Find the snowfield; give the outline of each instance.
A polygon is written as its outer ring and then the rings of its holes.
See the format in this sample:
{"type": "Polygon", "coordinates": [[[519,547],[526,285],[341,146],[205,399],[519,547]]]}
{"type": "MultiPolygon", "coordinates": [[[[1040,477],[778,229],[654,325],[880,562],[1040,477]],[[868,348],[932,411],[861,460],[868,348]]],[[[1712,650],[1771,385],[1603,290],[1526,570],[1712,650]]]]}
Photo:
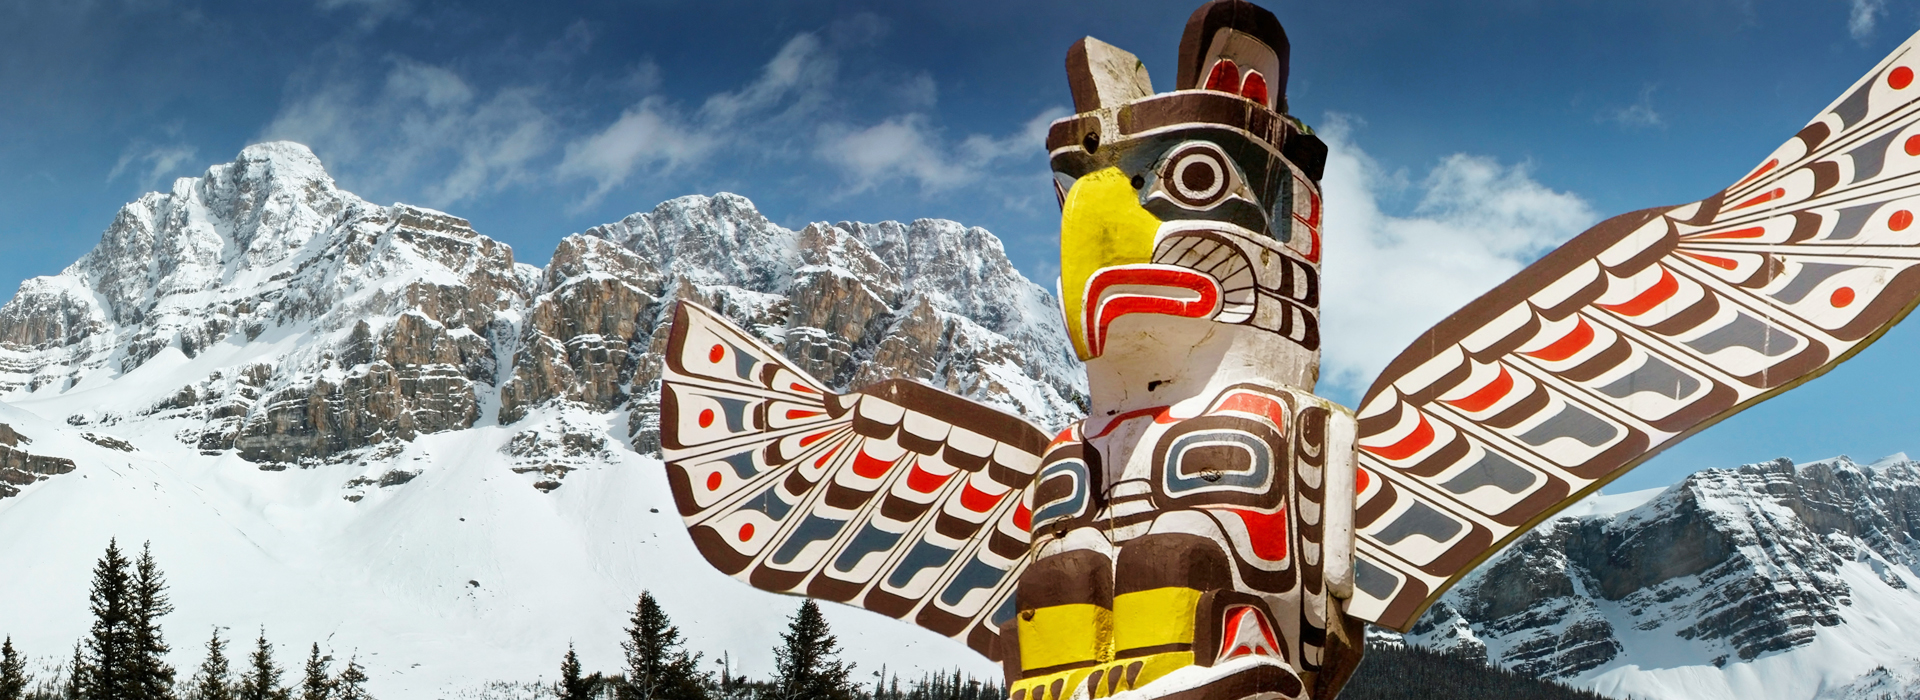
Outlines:
{"type": "MultiPolygon", "coordinates": [[[[249,145],[237,159],[127,204],[91,252],[58,275],[27,280],[0,312],[0,420],[31,440],[21,451],[74,460],[77,470],[28,483],[0,503],[0,630],[42,668],[64,661],[87,628],[90,570],[111,538],[132,550],[148,540],[169,580],[176,612],[162,619],[182,681],[200,663],[208,633],[218,627],[238,659],[262,628],[290,669],[315,641],[339,660],[358,654],[379,698],[471,697],[489,682],[552,681],[571,642],[588,672],[621,672],[620,640],[640,591],[651,590],[711,669],[766,678],[773,670],[772,649],[800,600],[755,590],[715,571],[697,554],[672,503],[661,463],[635,444],[653,418],[656,331],[681,292],[752,314],[767,337],[803,331],[827,338],[813,349],[829,369],[856,362],[875,345],[931,335],[937,346],[893,354],[930,365],[961,391],[1035,411],[1049,425],[1078,418],[1067,396],[1085,391],[1058,318],[1020,315],[1053,302],[1014,270],[991,233],[944,220],[781,229],[737,195],[690,196],[563,240],[550,270],[514,262],[512,251],[448,214],[401,204],[377,206],[339,189],[306,146],[284,142],[249,145]],[[865,290],[867,319],[811,315],[813,322],[879,328],[862,347],[787,319],[798,283],[815,290],[865,290]],[[920,325],[897,333],[886,324],[911,310],[920,325]],[[1043,368],[1025,362],[1034,349],[1054,351],[1043,368]]],[[[861,680],[883,667],[907,677],[938,669],[997,679],[998,667],[957,642],[880,615],[832,604],[824,610],[861,680]]]]}
{"type": "MultiPolygon", "coordinates": [[[[757,591],[712,569],[695,551],[673,508],[660,462],[622,450],[605,466],[574,472],[551,494],[528,487],[526,479],[501,468],[500,447],[518,430],[492,426],[422,436],[377,469],[392,465],[419,472],[405,488],[373,489],[358,503],[346,501],[341,485],[368,472],[356,463],[269,472],[232,455],[204,456],[174,438],[168,422],[124,423],[112,434],[139,447],[127,454],[79,438],[77,429],[36,416],[32,410],[67,404],[61,400],[0,406],[0,419],[31,439],[34,453],[70,456],[80,468],[0,502],[0,630],[28,655],[63,660],[90,624],[86,600],[92,565],[112,537],[128,548],[148,540],[168,577],[176,612],[163,620],[182,679],[200,662],[207,634],[216,626],[244,647],[263,626],[281,664],[291,667],[315,641],[339,659],[358,654],[379,698],[434,698],[492,681],[552,681],[569,642],[576,646],[586,669],[613,672],[623,665],[618,643],[639,591],[651,589],[686,635],[690,647],[716,662],[726,653],[736,674],[770,675],[773,647],[799,599],[757,591]]],[[[997,667],[953,640],[862,610],[831,604],[823,609],[861,677],[884,666],[907,674],[959,666],[980,677],[997,676],[997,667]]],[[[624,415],[577,412],[569,418],[624,426],[624,415]]],[[[524,421],[558,418],[563,407],[544,409],[524,421]]]]}
{"type": "MultiPolygon", "coordinates": [[[[719,310],[837,388],[909,376],[1060,429],[1084,412],[1086,376],[1068,346],[1056,299],[1015,271],[993,234],[950,221],[812,224],[795,232],[770,222],[740,195],[687,196],[561,240],[547,269],[528,265],[457,217],[406,205],[376,206],[339,189],[304,145],[269,142],[126,206],[93,250],[59,275],[28,280],[0,311],[0,421],[30,440],[10,449],[75,462],[74,472],[39,476],[1,465],[0,500],[0,629],[43,671],[64,661],[87,628],[90,570],[111,538],[130,550],[150,541],[177,610],[162,621],[182,680],[199,664],[208,632],[219,628],[238,658],[263,628],[284,667],[296,666],[314,641],[337,659],[358,656],[383,700],[527,695],[532,683],[553,681],[570,642],[588,672],[620,672],[622,630],[641,590],[651,590],[710,669],[767,678],[774,647],[799,599],[757,591],[712,569],[695,550],[673,505],[656,449],[659,358],[674,300],[693,299],[719,310]]],[[[1899,454],[1864,467],[1843,458],[1704,471],[1671,488],[1587,498],[1490,559],[1434,607],[1452,611],[1404,642],[1482,652],[1490,661],[1615,695],[1657,700],[1848,700],[1920,696],[1920,464],[1899,454]],[[1646,580],[1608,579],[1634,565],[1646,580]]],[[[860,680],[883,668],[903,676],[958,667],[979,678],[998,678],[999,668],[957,642],[902,622],[841,605],[823,608],[860,680]]]]}
{"type": "Polygon", "coordinates": [[[1920,576],[1914,555],[1920,543],[1904,533],[1920,466],[1901,453],[1862,467],[1843,457],[1796,465],[1784,461],[1704,471],[1673,487],[1618,494],[1597,494],[1569,508],[1493,557],[1449,592],[1405,643],[1485,655],[1490,662],[1512,668],[1525,666],[1569,684],[1620,698],[1651,700],[1873,700],[1920,697],[1920,576]],[[1635,538],[1657,537],[1653,559],[1675,559],[1713,551],[1711,566],[1701,573],[1646,581],[1615,601],[1601,594],[1596,578],[1624,572],[1631,578],[1646,561],[1619,559],[1635,538]],[[1805,499],[1870,494],[1855,502],[1831,500],[1813,505],[1846,512],[1858,519],[1852,524],[1824,523],[1805,499]],[[1757,634],[1777,642],[1747,659],[1738,653],[1742,634],[1757,634]],[[1594,554],[1595,532],[1619,533],[1600,554],[1594,554]],[[1483,599],[1512,612],[1487,620],[1483,599]],[[1727,591],[1747,591],[1745,598],[1723,600],[1727,591]],[[1568,591],[1558,594],[1554,578],[1566,580],[1568,591]],[[1674,521],[1695,523],[1675,530],[1674,521]]]}

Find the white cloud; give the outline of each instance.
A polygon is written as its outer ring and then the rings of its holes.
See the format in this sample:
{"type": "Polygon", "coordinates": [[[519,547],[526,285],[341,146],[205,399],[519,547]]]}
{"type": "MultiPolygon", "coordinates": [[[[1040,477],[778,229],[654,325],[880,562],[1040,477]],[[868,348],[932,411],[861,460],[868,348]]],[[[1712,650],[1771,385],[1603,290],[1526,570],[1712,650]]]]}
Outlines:
{"type": "MultiPolygon", "coordinates": [[[[882,67],[841,80],[842,58],[887,32],[885,23],[873,15],[860,15],[793,36],[748,79],[689,97],[669,97],[659,91],[672,78],[646,60],[623,76],[589,81],[589,88],[490,87],[449,67],[390,57],[380,78],[372,80],[347,57],[334,71],[293,93],[258,138],[295,140],[313,147],[345,187],[372,197],[448,207],[522,184],[587,188],[572,204],[576,211],[593,207],[617,189],[670,173],[681,183],[709,178],[737,182],[755,169],[824,170],[827,176],[806,179],[824,196],[894,187],[916,187],[925,194],[967,188],[1017,209],[1048,200],[1044,183],[1015,182],[1013,167],[1027,167],[1041,155],[1047,123],[1067,113],[1062,107],[1045,110],[1010,134],[946,133],[930,108],[938,101],[939,85],[926,73],[890,74],[882,67]],[[603,97],[610,92],[632,94],[632,102],[609,121],[581,124],[566,118],[584,113],[582,94],[603,97]]],[[[539,60],[565,62],[573,49],[592,42],[591,27],[577,23],[541,52],[539,60]]],[[[405,9],[398,0],[318,0],[330,8],[387,7],[405,9]]]]}
{"type": "MultiPolygon", "coordinates": [[[[847,179],[841,193],[857,193],[895,182],[912,183],[928,193],[981,183],[999,162],[1041,154],[1047,124],[1066,113],[1062,107],[1046,110],[1011,135],[970,134],[949,142],[933,117],[921,112],[897,113],[863,125],[830,118],[834,107],[858,102],[838,80],[840,62],[834,47],[872,39],[886,29],[874,18],[865,15],[829,27],[829,41],[812,32],[799,33],[785,43],[748,84],[706,96],[697,109],[685,110],[660,95],[648,96],[622,112],[614,122],[570,141],[554,174],[561,180],[588,179],[595,187],[577,206],[589,206],[636,177],[703,167],[727,155],[734,166],[744,159],[790,161],[808,155],[837,169],[847,179]]],[[[939,90],[931,76],[916,73],[894,88],[898,98],[914,109],[933,105],[939,90]]]]}
{"type": "Polygon", "coordinates": [[[665,171],[700,161],[712,152],[718,141],[715,133],[692,126],[677,116],[663,98],[650,97],[625,111],[615,122],[597,133],[574,141],[566,146],[566,154],[555,173],[563,179],[584,178],[596,181],[595,189],[584,198],[583,205],[596,202],[612,189],[624,183],[637,168],[658,166],[665,171]]]}
{"type": "Polygon", "coordinates": [[[1870,37],[1876,26],[1879,16],[1884,10],[1884,0],[1850,0],[1850,10],[1848,26],[1850,34],[1858,41],[1864,42],[1870,37]]]}
{"type": "Polygon", "coordinates": [[[811,33],[801,33],[790,39],[764,67],[755,81],[735,91],[719,93],[708,97],[700,111],[701,118],[726,126],[778,106],[784,114],[798,116],[820,105],[827,97],[826,89],[834,80],[838,62],[823,46],[818,37],[811,33]]]}
{"type": "Polygon", "coordinates": [[[817,152],[821,159],[842,169],[853,179],[852,191],[863,191],[882,181],[903,178],[915,180],[925,189],[940,190],[971,181],[976,176],[972,170],[954,159],[941,148],[937,134],[931,131],[924,115],[915,114],[890,118],[878,124],[860,129],[849,129],[841,125],[830,125],[823,128],[817,152]]]}
{"type": "Polygon", "coordinates": [[[1642,89],[1635,104],[1620,108],[1604,116],[1606,120],[1630,127],[1664,127],[1664,120],[1652,105],[1652,95],[1656,88],[1651,84],[1642,89]]]}
{"type": "Polygon", "coordinates": [[[371,29],[387,19],[403,15],[409,8],[408,0],[318,0],[317,5],[320,9],[328,11],[344,10],[360,12],[359,26],[362,30],[371,29]]]}
{"type": "Polygon", "coordinates": [[[893,117],[871,126],[857,129],[835,124],[823,125],[816,152],[820,159],[841,169],[849,179],[850,192],[861,192],[886,182],[911,180],[927,191],[939,191],[976,182],[986,176],[997,161],[1030,157],[1043,151],[1046,126],[1067,113],[1064,107],[1052,107],[1031,119],[1018,131],[1002,138],[973,133],[952,146],[947,145],[925,115],[913,114],[893,117]]]}
{"type": "Polygon", "coordinates": [[[938,103],[938,85],[931,75],[924,73],[919,73],[906,80],[901,82],[897,91],[899,100],[904,104],[914,108],[932,108],[938,103]]]}
{"type": "MultiPolygon", "coordinates": [[[[598,131],[575,138],[565,146],[565,156],[554,172],[561,179],[591,179],[596,188],[577,203],[580,207],[590,206],[640,171],[665,172],[704,162],[724,143],[747,141],[746,134],[764,135],[775,123],[789,124],[806,116],[828,100],[838,63],[815,34],[803,32],[790,39],[762,69],[754,81],[735,90],[711,94],[690,119],[665,97],[650,95],[622,112],[618,119],[598,131]]],[[[657,70],[648,65],[642,70],[657,80],[657,70]]],[[[763,146],[770,144],[766,139],[750,139],[763,146]]]]}
{"type": "Polygon", "coordinates": [[[196,149],[190,145],[180,144],[157,145],[136,141],[126,149],[111,170],[107,178],[110,182],[119,178],[124,174],[136,173],[140,176],[139,185],[142,189],[155,189],[165,175],[175,172],[181,165],[191,162],[196,154],[196,149]]]}
{"type": "Polygon", "coordinates": [[[1457,154],[1444,159],[1416,184],[1401,174],[1387,172],[1353,142],[1353,121],[1331,114],[1320,133],[1330,150],[1324,184],[1326,253],[1323,264],[1323,379],[1357,393],[1366,389],[1380,370],[1416,336],[1468,302],[1515,274],[1534,259],[1598,221],[1589,204],[1573,194],[1552,191],[1531,178],[1525,165],[1503,165],[1488,157],[1457,154]],[[1381,202],[1411,188],[1419,201],[1406,217],[1383,212],[1381,202]]]}
{"type": "Polygon", "coordinates": [[[442,207],[473,199],[512,184],[533,179],[532,163],[553,149],[555,126],[541,107],[540,92],[531,88],[505,88],[485,95],[449,69],[397,58],[377,88],[350,81],[329,82],[285,106],[262,134],[263,139],[291,139],[312,146],[352,188],[418,198],[419,203],[442,207]]]}
{"type": "Polygon", "coordinates": [[[961,143],[960,150],[978,160],[989,161],[1005,158],[1022,158],[1045,152],[1045,139],[1052,122],[1070,115],[1071,111],[1063,106],[1054,106],[1043,110],[1023,124],[1020,130],[1005,137],[995,138],[984,135],[971,135],[961,143]]]}

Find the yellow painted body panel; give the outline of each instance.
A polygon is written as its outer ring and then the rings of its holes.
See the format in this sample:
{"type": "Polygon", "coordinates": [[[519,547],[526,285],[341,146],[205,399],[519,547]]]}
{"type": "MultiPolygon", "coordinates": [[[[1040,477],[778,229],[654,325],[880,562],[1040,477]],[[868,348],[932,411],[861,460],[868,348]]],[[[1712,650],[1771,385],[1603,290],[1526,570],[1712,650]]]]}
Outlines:
{"type": "Polygon", "coordinates": [[[1009,686],[1009,696],[1018,700],[1058,700],[1071,697],[1084,686],[1089,692],[1090,698],[1101,698],[1142,687],[1181,668],[1193,665],[1195,656],[1190,652],[1167,652],[1140,657],[1119,660],[1097,666],[1063,671],[1018,681],[1009,686]],[[1058,691],[1054,690],[1056,681],[1059,682],[1058,691]]]}
{"type": "Polygon", "coordinates": [[[1092,604],[1068,604],[1036,609],[1029,620],[1023,614],[1017,625],[1022,667],[1026,669],[1040,669],[1070,664],[1106,661],[1112,659],[1114,611],[1092,604]]]}
{"type": "Polygon", "coordinates": [[[1117,595],[1113,611],[1092,604],[1058,605],[1034,610],[1030,620],[1023,616],[1018,623],[1021,661],[1024,669],[1068,668],[1020,680],[1009,689],[1018,700],[1056,700],[1055,693],[1069,698],[1084,685],[1092,698],[1103,698],[1115,693],[1141,687],[1177,669],[1192,665],[1195,658],[1190,646],[1194,641],[1196,609],[1202,592],[1184,587],[1167,587],[1117,595]],[[1131,650],[1168,646],[1189,645],[1185,648],[1117,658],[1131,650]]]}
{"type": "Polygon", "coordinates": [[[1194,641],[1196,608],[1202,593],[1198,590],[1182,587],[1165,587],[1120,595],[1115,598],[1115,647],[1119,650],[1138,649],[1173,644],[1190,644],[1194,641]]]}

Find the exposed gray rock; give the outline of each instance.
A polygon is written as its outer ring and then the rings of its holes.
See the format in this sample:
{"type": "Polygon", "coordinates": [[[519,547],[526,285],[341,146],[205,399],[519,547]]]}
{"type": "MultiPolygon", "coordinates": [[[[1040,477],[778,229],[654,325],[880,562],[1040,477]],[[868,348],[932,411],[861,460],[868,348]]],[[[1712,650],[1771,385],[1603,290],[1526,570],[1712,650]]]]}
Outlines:
{"type": "Polygon", "coordinates": [[[945,221],[815,224],[794,232],[771,223],[737,195],[685,197],[563,241],[549,266],[515,354],[513,377],[502,386],[500,421],[512,423],[541,401],[566,400],[606,410],[627,403],[632,445],[643,452],[657,449],[657,380],[674,302],[684,299],[706,304],[756,332],[807,371],[843,391],[897,376],[912,378],[1013,411],[1055,429],[1085,413],[1085,377],[1067,344],[1054,299],[1015,271],[991,233],[945,221]]]}
{"type": "Polygon", "coordinates": [[[42,481],[51,476],[73,472],[77,467],[71,459],[31,454],[23,447],[23,443],[31,444],[31,440],[17,433],[10,425],[0,423],[0,498],[18,495],[20,487],[42,481]]]}
{"type": "Polygon", "coordinates": [[[1869,562],[1889,588],[1906,588],[1920,557],[1920,468],[1906,460],[1867,469],[1843,457],[1800,465],[1787,460],[1697,472],[1642,506],[1620,513],[1557,519],[1528,534],[1445,596],[1419,622],[1407,639],[1419,644],[1483,655],[1494,663],[1526,673],[1565,679],[1605,666],[1625,652],[1620,625],[1685,639],[1721,665],[1807,645],[1822,629],[1842,624],[1842,611],[1853,603],[1854,590],[1838,573],[1843,562],[1869,562]]]}
{"type": "MultiPolygon", "coordinates": [[[[313,153],[296,143],[268,143],[125,206],[93,250],[59,275],[30,279],[0,311],[0,396],[61,391],[142,369],[165,355],[171,368],[216,350],[233,362],[192,364],[201,373],[136,404],[85,410],[65,418],[102,439],[121,420],[169,421],[177,438],[207,455],[233,452],[269,471],[327,462],[383,460],[420,435],[523,420],[544,405],[594,413],[623,411],[631,449],[656,451],[659,363],[675,301],[698,300],[750,327],[815,375],[842,389],[895,377],[916,378],[1059,427],[1085,411],[1084,374],[1070,353],[1054,299],[1017,273],[991,233],[950,222],[810,225],[797,232],[774,225],[739,195],[690,196],[562,240],[545,270],[515,263],[512,251],[456,216],[402,204],[376,206],[337,188],[313,153]]],[[[550,491],[572,470],[590,466],[611,447],[575,450],[582,436],[605,434],[605,423],[564,422],[522,427],[538,447],[505,458],[550,491]]],[[[368,475],[349,492],[405,483],[368,475]]]]}

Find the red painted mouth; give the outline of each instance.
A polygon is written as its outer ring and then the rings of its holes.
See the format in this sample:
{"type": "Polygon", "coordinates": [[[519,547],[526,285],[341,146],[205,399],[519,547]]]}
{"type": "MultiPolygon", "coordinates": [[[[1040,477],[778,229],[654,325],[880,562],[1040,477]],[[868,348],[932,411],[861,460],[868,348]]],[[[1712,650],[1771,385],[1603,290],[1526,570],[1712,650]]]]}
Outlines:
{"type": "Polygon", "coordinates": [[[1187,318],[1207,318],[1218,312],[1221,295],[1219,284],[1213,277],[1185,268],[1151,264],[1119,266],[1102,269],[1089,278],[1082,316],[1083,322],[1091,325],[1086,334],[1090,352],[1095,358],[1103,354],[1105,339],[1110,323],[1121,316],[1140,313],[1156,314],[1187,318]]]}

